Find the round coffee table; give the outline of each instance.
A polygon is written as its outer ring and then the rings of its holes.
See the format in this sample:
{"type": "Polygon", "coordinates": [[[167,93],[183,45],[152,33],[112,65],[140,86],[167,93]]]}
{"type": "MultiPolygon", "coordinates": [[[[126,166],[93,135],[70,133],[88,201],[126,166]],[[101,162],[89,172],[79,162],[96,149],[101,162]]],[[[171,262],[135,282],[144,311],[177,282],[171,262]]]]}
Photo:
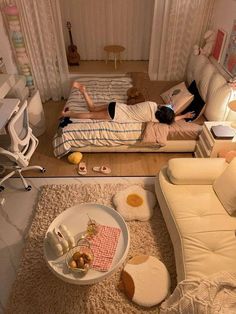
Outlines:
{"type": "Polygon", "coordinates": [[[113,53],[114,55],[115,69],[117,69],[117,61],[118,59],[121,64],[121,52],[122,52],[126,49],[122,46],[118,45],[108,45],[104,47],[104,51],[105,50],[107,54],[106,59],[106,63],[108,62],[110,55],[110,53],[113,53]]]}
{"type": "Polygon", "coordinates": [[[53,273],[62,280],[73,284],[82,285],[87,285],[96,283],[108,277],[118,269],[124,261],[128,253],[130,242],[129,230],[122,216],[112,208],[106,206],[101,204],[89,203],[82,204],[79,204],[69,208],[56,217],[49,227],[47,232],[52,230],[62,224],[65,224],[77,241],[86,230],[89,217],[98,223],[107,226],[120,228],[121,231],[114,258],[110,269],[106,272],[101,272],[91,269],[82,277],[68,269],[65,260],[66,254],[60,257],[56,257],[45,235],[44,244],[44,256],[47,264],[53,273]]]}

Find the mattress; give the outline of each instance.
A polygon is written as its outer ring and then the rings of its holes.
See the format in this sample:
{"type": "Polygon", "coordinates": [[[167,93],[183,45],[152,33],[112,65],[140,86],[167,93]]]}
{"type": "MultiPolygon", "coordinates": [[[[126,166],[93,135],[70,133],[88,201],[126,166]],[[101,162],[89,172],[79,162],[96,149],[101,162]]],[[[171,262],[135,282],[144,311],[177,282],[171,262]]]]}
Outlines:
{"type": "MultiPolygon", "coordinates": [[[[58,159],[72,151],[78,150],[83,151],[107,151],[117,151],[132,151],[150,151],[142,140],[146,129],[146,123],[134,122],[119,123],[114,121],[88,120],[71,119],[72,123],[62,128],[59,127],[53,139],[54,154],[58,159]]],[[[112,78],[101,78],[98,80],[94,77],[83,80],[79,79],[87,86],[87,91],[96,103],[113,101],[126,102],[127,97],[126,95],[127,89],[132,86],[131,78],[127,77],[112,78]]],[[[195,146],[195,140],[197,139],[199,132],[190,132],[182,130],[180,135],[179,129],[170,126],[169,139],[173,142],[177,139],[182,142],[187,139],[189,142],[183,146],[184,151],[193,151],[195,146]]],[[[69,98],[65,106],[74,111],[87,111],[87,107],[83,98],[77,89],[72,88],[69,98]]],[[[152,152],[162,148],[158,143],[149,144],[152,152]]],[[[177,151],[182,151],[177,148],[177,151]]]]}

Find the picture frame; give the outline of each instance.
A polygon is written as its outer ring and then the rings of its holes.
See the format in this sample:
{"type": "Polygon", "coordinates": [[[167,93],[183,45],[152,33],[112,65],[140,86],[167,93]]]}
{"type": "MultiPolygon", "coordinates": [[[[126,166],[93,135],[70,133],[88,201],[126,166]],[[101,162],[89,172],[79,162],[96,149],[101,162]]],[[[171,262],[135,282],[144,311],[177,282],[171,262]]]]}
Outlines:
{"type": "Polygon", "coordinates": [[[231,33],[226,51],[224,61],[223,66],[228,73],[233,77],[236,76],[236,18],[233,22],[232,32],[231,33]]]}
{"type": "Polygon", "coordinates": [[[222,29],[218,29],[217,32],[216,36],[215,43],[212,53],[212,55],[216,60],[216,61],[220,63],[222,56],[222,55],[224,48],[225,42],[227,37],[227,33],[222,29]]]}

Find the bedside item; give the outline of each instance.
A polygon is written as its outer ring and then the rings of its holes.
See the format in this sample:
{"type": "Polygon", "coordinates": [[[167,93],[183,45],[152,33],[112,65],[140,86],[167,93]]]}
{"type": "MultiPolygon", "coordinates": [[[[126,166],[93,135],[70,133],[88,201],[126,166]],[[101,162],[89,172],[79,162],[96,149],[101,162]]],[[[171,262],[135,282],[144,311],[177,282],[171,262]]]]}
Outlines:
{"type": "Polygon", "coordinates": [[[188,90],[184,82],[181,83],[176,85],[160,95],[160,96],[163,100],[165,104],[172,103],[175,107],[175,113],[178,114],[182,112],[192,101],[194,99],[194,95],[191,94],[188,90]]]}
{"type": "Polygon", "coordinates": [[[211,128],[219,125],[226,126],[230,128],[231,124],[231,122],[221,121],[217,121],[209,122],[211,121],[206,121],[203,126],[202,131],[197,142],[194,154],[196,158],[197,157],[217,157],[220,151],[223,150],[232,150],[236,149],[236,135],[232,138],[215,138],[212,133],[211,128]]]}
{"type": "Polygon", "coordinates": [[[234,138],[235,134],[236,134],[234,130],[228,126],[226,125],[220,125],[220,124],[211,127],[211,132],[213,135],[215,139],[230,139],[234,138]]]}
{"type": "Polygon", "coordinates": [[[125,266],[121,274],[121,282],[119,286],[120,290],[123,290],[127,297],[135,303],[145,307],[150,307],[160,303],[167,297],[170,292],[170,277],[168,271],[165,266],[160,260],[153,256],[145,255],[137,255],[130,259],[125,266]]]}

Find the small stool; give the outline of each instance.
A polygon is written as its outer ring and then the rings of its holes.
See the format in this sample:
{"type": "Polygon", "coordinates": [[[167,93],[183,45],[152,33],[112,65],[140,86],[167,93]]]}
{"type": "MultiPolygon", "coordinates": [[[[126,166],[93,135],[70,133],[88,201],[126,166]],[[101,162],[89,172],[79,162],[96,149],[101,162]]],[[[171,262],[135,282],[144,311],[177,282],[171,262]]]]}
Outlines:
{"type": "Polygon", "coordinates": [[[130,259],[125,266],[121,274],[121,278],[120,289],[123,290],[127,297],[135,303],[142,306],[146,307],[150,307],[160,303],[169,295],[170,291],[170,277],[168,272],[164,264],[154,256],[142,255],[137,255],[130,259]]]}
{"type": "Polygon", "coordinates": [[[118,45],[107,45],[109,46],[105,46],[104,49],[105,50],[107,54],[106,59],[106,65],[109,59],[110,53],[113,53],[114,55],[115,69],[117,69],[117,64],[116,62],[118,59],[121,64],[121,55],[120,57],[121,52],[125,50],[126,49],[122,46],[118,45]]]}

